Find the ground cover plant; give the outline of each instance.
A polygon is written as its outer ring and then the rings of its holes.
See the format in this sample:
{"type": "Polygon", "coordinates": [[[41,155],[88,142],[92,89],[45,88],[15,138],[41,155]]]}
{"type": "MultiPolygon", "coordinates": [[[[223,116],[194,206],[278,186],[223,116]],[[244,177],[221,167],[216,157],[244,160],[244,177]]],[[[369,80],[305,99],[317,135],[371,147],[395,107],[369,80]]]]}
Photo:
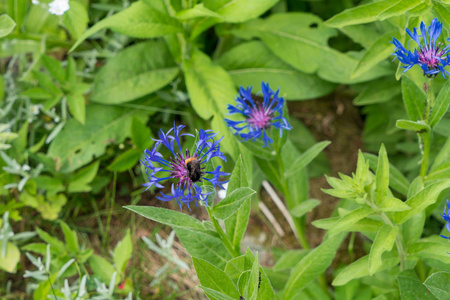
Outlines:
{"type": "Polygon", "coordinates": [[[148,0],[126,1],[102,0],[8,0],[0,4],[0,290],[1,299],[435,299],[450,299],[448,284],[450,277],[450,117],[448,110],[450,103],[450,2],[441,0],[321,1],[273,0],[148,0]]]}

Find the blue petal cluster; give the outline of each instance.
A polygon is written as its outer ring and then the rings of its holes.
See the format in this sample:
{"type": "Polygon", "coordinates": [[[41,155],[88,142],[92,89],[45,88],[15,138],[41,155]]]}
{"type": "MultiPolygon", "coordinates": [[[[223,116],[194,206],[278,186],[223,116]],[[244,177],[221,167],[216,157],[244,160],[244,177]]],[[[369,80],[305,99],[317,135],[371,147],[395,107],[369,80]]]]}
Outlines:
{"type": "MultiPolygon", "coordinates": [[[[443,219],[447,222],[446,225],[447,230],[450,232],[450,204],[448,198],[447,200],[447,212],[446,209],[445,205],[444,207],[444,211],[442,215],[443,219]]],[[[441,237],[446,239],[450,239],[450,235],[449,237],[442,235],[441,236],[441,237]]]]}
{"type": "Polygon", "coordinates": [[[413,32],[406,28],[406,32],[419,47],[414,49],[414,53],[408,50],[394,37],[392,42],[395,46],[394,54],[404,66],[403,67],[405,72],[417,64],[422,68],[425,76],[431,77],[441,73],[445,79],[445,74],[450,75],[450,73],[444,69],[449,63],[449,58],[448,53],[450,50],[450,45],[445,47],[441,43],[437,41],[442,31],[442,23],[435,18],[427,28],[422,21],[420,25],[420,30],[421,34],[418,35],[417,28],[413,28],[413,32]],[[423,44],[419,41],[421,36],[423,44]]]}
{"type": "Polygon", "coordinates": [[[245,141],[251,140],[256,142],[256,139],[261,138],[266,146],[274,141],[267,134],[267,130],[273,127],[279,130],[280,138],[282,135],[283,130],[289,130],[292,128],[283,116],[284,99],[278,95],[279,93],[279,89],[275,92],[270,88],[268,83],[262,82],[261,89],[263,96],[263,102],[253,100],[252,95],[252,87],[248,87],[245,89],[241,86],[239,90],[239,95],[236,99],[237,105],[235,106],[229,104],[228,109],[230,114],[239,114],[244,116],[246,120],[240,121],[225,119],[228,126],[234,130],[234,134],[239,136],[245,141]]]}
{"type": "Polygon", "coordinates": [[[223,137],[215,141],[216,133],[212,133],[212,130],[200,130],[194,152],[191,154],[187,148],[184,154],[181,147],[180,137],[185,136],[195,137],[192,134],[182,133],[183,125],[175,126],[166,133],[161,129],[158,135],[159,139],[152,139],[156,142],[153,147],[145,150],[145,160],[140,162],[145,166],[148,182],[143,184],[147,189],[153,186],[160,188],[165,187],[160,183],[166,180],[173,179],[174,181],[171,186],[171,193],[167,194],[161,193],[157,198],[163,201],[169,201],[173,199],[177,201],[181,208],[183,203],[187,205],[190,209],[189,205],[193,200],[197,204],[200,199],[206,202],[209,195],[213,193],[204,191],[199,184],[204,180],[209,181],[213,187],[225,188],[221,185],[229,181],[220,181],[220,176],[231,175],[220,171],[221,166],[219,166],[213,171],[205,171],[205,164],[209,162],[213,157],[217,157],[225,161],[227,159],[220,150],[220,143],[223,137]],[[164,146],[173,154],[169,159],[165,159],[157,149],[160,145],[164,146]],[[192,166],[188,165],[193,162],[197,162],[199,167],[196,171],[197,175],[192,175],[192,166]]]}

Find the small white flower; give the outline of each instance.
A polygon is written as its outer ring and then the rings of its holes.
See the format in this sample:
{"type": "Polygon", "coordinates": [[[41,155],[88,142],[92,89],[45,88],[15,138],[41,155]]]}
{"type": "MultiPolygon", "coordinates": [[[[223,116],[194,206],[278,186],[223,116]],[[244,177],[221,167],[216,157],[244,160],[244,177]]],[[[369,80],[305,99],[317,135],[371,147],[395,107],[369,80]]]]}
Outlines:
{"type": "Polygon", "coordinates": [[[37,0],[31,0],[32,4],[34,5],[38,5],[41,3],[37,0]]]}
{"type": "Polygon", "coordinates": [[[61,117],[57,116],[52,120],[56,123],[59,123],[60,122],[60,118],[61,117]]]}
{"type": "Polygon", "coordinates": [[[222,190],[222,189],[217,192],[219,193],[217,193],[219,198],[222,200],[226,197],[228,185],[228,183],[224,183],[226,184],[223,184],[223,187],[226,189],[222,190]]]}
{"type": "Polygon", "coordinates": [[[53,0],[49,5],[49,13],[56,15],[63,15],[64,13],[70,9],[69,1],[67,0],[53,0]]]}
{"type": "Polygon", "coordinates": [[[39,105],[31,105],[30,108],[32,114],[34,115],[38,115],[39,113],[39,109],[40,109],[39,105]]]}
{"type": "Polygon", "coordinates": [[[29,171],[31,169],[30,166],[29,166],[25,164],[25,165],[22,166],[22,170],[25,171],[29,171]]]}

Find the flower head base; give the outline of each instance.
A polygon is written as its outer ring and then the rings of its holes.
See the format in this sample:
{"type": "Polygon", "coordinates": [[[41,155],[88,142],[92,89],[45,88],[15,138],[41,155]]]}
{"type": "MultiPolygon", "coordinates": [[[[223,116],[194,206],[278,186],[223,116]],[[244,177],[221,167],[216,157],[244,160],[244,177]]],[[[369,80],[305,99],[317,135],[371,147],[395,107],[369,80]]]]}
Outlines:
{"type": "Polygon", "coordinates": [[[248,87],[245,89],[241,86],[239,92],[239,97],[235,98],[238,105],[234,106],[229,103],[228,108],[230,114],[242,114],[246,119],[242,121],[237,121],[226,119],[225,120],[228,126],[234,130],[234,134],[239,136],[246,141],[251,140],[255,141],[256,139],[261,138],[264,142],[264,146],[268,146],[269,143],[273,143],[273,139],[267,135],[267,130],[273,127],[279,130],[280,138],[282,135],[283,130],[289,130],[292,128],[283,116],[284,99],[278,96],[279,90],[275,92],[270,88],[268,83],[262,82],[261,87],[263,95],[263,99],[262,103],[253,100],[251,92],[253,87],[248,87]]]}
{"type": "Polygon", "coordinates": [[[54,15],[62,15],[67,11],[70,9],[69,0],[55,0],[50,3],[49,4],[49,10],[48,8],[49,13],[50,13],[54,15]]]}
{"type": "Polygon", "coordinates": [[[416,48],[413,53],[405,48],[395,37],[392,42],[396,47],[394,52],[395,58],[398,58],[401,63],[404,64],[405,72],[417,64],[422,68],[424,75],[430,78],[441,72],[445,79],[445,74],[450,75],[450,73],[443,68],[450,64],[448,54],[450,50],[450,45],[444,47],[444,45],[437,41],[442,31],[442,23],[435,18],[432,21],[430,26],[426,27],[422,21],[420,27],[421,35],[418,35],[417,28],[413,28],[413,33],[408,29],[406,29],[407,34],[417,43],[418,49],[416,48]],[[420,42],[419,36],[423,41],[423,45],[420,42]]]}
{"type": "Polygon", "coordinates": [[[183,203],[189,206],[189,203],[195,200],[196,205],[200,199],[206,202],[209,195],[213,193],[205,191],[199,184],[202,180],[206,180],[214,187],[224,188],[221,185],[229,181],[219,181],[220,176],[231,175],[228,173],[220,172],[220,165],[213,171],[205,171],[207,163],[214,157],[218,157],[226,162],[226,158],[220,150],[220,142],[223,138],[216,140],[214,139],[217,133],[211,133],[212,130],[200,130],[198,140],[195,151],[191,154],[187,148],[184,155],[179,141],[182,136],[194,136],[190,134],[180,134],[181,130],[186,126],[175,126],[166,133],[161,129],[159,133],[159,139],[154,139],[155,145],[149,150],[145,149],[145,160],[140,162],[145,166],[147,176],[149,181],[143,185],[149,188],[153,186],[160,188],[164,187],[161,182],[168,179],[173,179],[177,182],[173,182],[171,186],[171,194],[165,194],[161,192],[161,196],[156,197],[163,201],[168,201],[175,199],[181,207],[183,203]],[[159,145],[165,146],[172,154],[169,160],[166,160],[161,153],[157,151],[159,145]],[[166,176],[156,177],[160,176],[166,172],[166,176]],[[175,141],[177,145],[175,148],[175,141]]]}

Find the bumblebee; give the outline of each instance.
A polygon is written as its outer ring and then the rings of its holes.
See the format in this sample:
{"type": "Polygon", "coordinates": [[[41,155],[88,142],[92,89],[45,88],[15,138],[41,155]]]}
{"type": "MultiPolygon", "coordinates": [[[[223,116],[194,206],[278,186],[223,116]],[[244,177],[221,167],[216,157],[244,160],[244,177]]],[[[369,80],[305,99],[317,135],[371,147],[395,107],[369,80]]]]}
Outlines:
{"type": "Polygon", "coordinates": [[[193,181],[191,182],[196,182],[200,180],[203,172],[201,170],[201,164],[199,160],[195,157],[191,157],[187,159],[186,158],[185,164],[188,171],[188,177],[193,181]]]}

